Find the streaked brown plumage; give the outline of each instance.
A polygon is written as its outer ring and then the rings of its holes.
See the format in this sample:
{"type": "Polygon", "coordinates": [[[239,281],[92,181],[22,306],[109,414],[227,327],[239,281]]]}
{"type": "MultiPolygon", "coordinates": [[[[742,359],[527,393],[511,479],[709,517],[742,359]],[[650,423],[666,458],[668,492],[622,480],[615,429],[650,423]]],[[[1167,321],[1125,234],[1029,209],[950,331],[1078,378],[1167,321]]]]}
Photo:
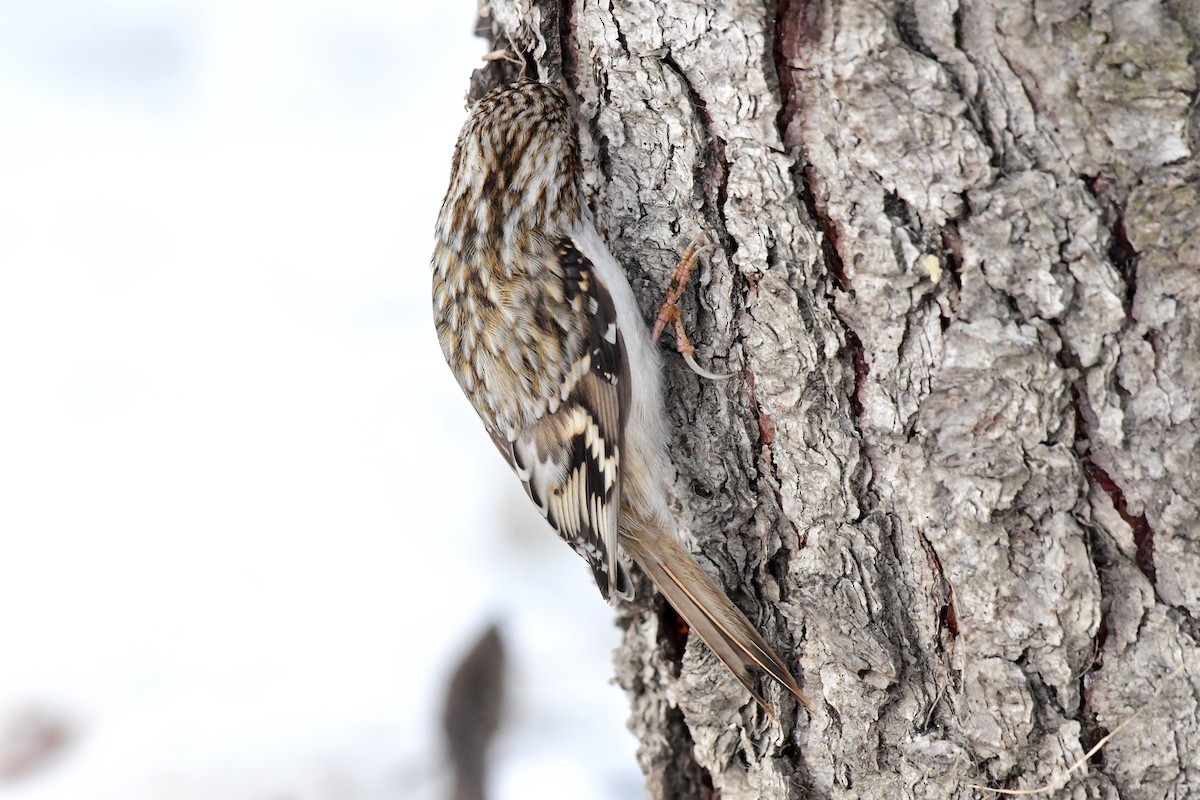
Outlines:
{"type": "Polygon", "coordinates": [[[580,160],[576,129],[567,102],[557,88],[524,81],[493,90],[474,107],[457,141],[449,187],[437,223],[433,260],[433,308],[439,340],[451,369],[498,449],[559,535],[589,562],[602,594],[627,596],[631,586],[620,557],[622,551],[637,562],[673,606],[763,707],[767,707],[755,686],[756,670],[763,670],[809,706],[787,666],[675,538],[665,482],[669,472],[657,353],[652,345],[627,279],[597,232],[579,188],[580,160]]]}

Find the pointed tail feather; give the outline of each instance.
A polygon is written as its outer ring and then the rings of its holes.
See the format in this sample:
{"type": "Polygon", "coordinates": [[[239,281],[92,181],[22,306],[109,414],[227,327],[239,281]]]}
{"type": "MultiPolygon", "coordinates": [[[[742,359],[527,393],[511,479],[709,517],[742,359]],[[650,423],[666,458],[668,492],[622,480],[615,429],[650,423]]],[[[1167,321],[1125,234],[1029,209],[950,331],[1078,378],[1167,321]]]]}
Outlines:
{"type": "Polygon", "coordinates": [[[756,671],[761,670],[784,686],[811,712],[812,707],[784,662],[753,627],[742,613],[669,532],[652,531],[654,545],[648,548],[642,536],[622,536],[622,546],[647,574],[667,600],[765,710],[774,715],[771,708],[756,690],[756,671]]]}

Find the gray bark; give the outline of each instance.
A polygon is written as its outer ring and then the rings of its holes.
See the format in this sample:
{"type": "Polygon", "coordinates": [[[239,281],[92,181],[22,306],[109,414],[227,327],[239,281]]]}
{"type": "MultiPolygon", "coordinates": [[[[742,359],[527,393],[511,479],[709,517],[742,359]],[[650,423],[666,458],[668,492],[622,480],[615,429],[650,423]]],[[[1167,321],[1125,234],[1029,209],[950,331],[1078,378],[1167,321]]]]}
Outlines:
{"type": "Polygon", "coordinates": [[[1197,84],[1200,2],[1137,0],[790,2],[643,0],[628,3],[489,0],[482,18],[498,46],[518,51],[543,80],[563,80],[578,98],[591,200],[598,222],[651,318],[680,250],[703,230],[721,245],[695,277],[683,307],[702,364],[739,371],[733,382],[703,382],[668,355],[667,377],[680,517],[703,561],[791,664],[817,712],[800,715],[768,686],[785,710],[777,721],[760,713],[700,642],[680,638],[669,610],[645,599],[628,611],[615,669],[629,696],[649,795],[655,798],[986,797],[970,783],[1015,789],[1054,784],[1053,796],[1149,798],[1200,796],[1200,672],[1194,666],[1200,629],[1200,221],[1197,84]],[[1082,769],[1066,772],[1091,746],[1141,708],[1143,712],[1082,769]]]}

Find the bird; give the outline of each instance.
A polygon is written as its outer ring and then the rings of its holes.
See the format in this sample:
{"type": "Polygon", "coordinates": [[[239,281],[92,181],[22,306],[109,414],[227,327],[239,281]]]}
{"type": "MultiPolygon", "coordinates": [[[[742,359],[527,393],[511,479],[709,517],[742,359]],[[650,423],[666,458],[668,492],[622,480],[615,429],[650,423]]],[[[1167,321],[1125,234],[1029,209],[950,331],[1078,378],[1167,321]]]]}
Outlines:
{"type": "Polygon", "coordinates": [[[634,562],[758,703],[774,716],[755,683],[761,672],[774,679],[811,712],[812,706],[783,660],[678,540],[666,480],[671,476],[659,354],[648,333],[630,282],[598,231],[581,187],[582,163],[577,129],[567,97],[555,86],[529,79],[494,88],[473,106],[454,146],[449,184],[436,222],[432,269],[432,303],[438,341],[456,381],[481,418],[486,432],[546,520],[590,567],[602,595],[610,602],[633,595],[628,560],[634,562]]]}

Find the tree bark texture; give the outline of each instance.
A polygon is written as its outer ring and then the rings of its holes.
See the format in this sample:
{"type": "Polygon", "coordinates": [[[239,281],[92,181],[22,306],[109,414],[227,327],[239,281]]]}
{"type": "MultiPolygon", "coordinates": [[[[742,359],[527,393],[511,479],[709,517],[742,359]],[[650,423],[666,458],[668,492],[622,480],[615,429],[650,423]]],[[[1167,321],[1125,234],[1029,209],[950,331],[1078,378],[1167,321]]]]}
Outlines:
{"type": "MultiPolygon", "coordinates": [[[[566,85],[578,100],[590,198],[598,223],[652,318],[680,250],[703,230],[718,244],[694,279],[682,306],[702,364],[738,375],[724,383],[700,380],[669,354],[666,369],[679,513],[695,551],[792,666],[817,711],[808,716],[768,686],[781,716],[766,717],[659,600],[626,610],[616,675],[629,694],[649,796],[655,798],[925,798],[994,796],[970,784],[1017,789],[1051,785],[1050,797],[1173,798],[1200,796],[1200,500],[1200,116],[1196,107],[1200,2],[1132,0],[916,0],[551,2],[484,0],[480,23],[496,44],[526,59],[528,73],[566,85]],[[1066,773],[1097,741],[1140,710],[1140,714],[1082,767],[1066,773]]],[[[497,61],[476,80],[485,84],[513,65],[497,61]]]]}

